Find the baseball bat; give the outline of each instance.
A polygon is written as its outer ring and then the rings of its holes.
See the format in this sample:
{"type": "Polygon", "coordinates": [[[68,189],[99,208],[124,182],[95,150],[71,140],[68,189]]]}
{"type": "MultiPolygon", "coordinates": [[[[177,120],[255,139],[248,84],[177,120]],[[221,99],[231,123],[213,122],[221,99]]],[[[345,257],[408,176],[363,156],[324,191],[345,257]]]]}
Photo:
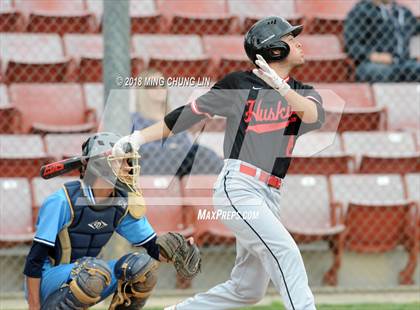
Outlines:
{"type": "Polygon", "coordinates": [[[49,179],[69,172],[73,170],[78,169],[87,164],[90,159],[95,159],[107,156],[112,153],[110,149],[109,151],[99,154],[92,156],[78,156],[71,158],[51,163],[42,166],[40,170],[40,174],[43,179],[49,179]]]}
{"type": "MultiPolygon", "coordinates": [[[[41,167],[40,172],[41,177],[45,179],[49,179],[69,172],[73,170],[78,169],[87,164],[89,160],[93,159],[97,159],[103,157],[108,156],[112,154],[112,149],[92,156],[78,156],[44,165],[41,167]]],[[[133,151],[131,143],[126,143],[122,146],[125,153],[129,153],[133,151]]]]}

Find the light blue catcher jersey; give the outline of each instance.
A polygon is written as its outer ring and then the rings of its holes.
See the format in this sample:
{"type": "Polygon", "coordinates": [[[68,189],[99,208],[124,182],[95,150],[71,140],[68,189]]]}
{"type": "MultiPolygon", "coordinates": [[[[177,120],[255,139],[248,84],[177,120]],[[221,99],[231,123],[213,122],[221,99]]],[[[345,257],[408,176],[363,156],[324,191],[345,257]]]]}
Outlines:
{"type": "MultiPolygon", "coordinates": [[[[50,246],[54,246],[58,234],[71,219],[71,210],[66,197],[64,190],[60,189],[48,197],[44,202],[40,209],[36,225],[36,234],[33,240],[50,246]]],[[[156,235],[152,227],[146,218],[135,219],[128,213],[122,220],[117,227],[116,232],[126,239],[134,246],[140,246],[155,237],[156,235]]]]}

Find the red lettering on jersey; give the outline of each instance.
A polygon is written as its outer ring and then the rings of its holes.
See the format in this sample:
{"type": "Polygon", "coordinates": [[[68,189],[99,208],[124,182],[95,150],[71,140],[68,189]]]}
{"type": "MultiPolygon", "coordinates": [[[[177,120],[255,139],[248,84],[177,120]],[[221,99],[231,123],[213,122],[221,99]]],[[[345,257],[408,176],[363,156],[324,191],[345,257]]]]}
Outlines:
{"type": "Polygon", "coordinates": [[[262,100],[259,100],[257,104],[256,110],[254,112],[255,100],[248,100],[247,105],[247,110],[245,113],[245,117],[244,122],[249,123],[253,118],[256,124],[247,127],[247,131],[254,131],[260,133],[278,130],[287,127],[289,123],[296,121],[296,118],[289,118],[292,116],[293,112],[290,106],[288,104],[285,108],[279,100],[275,109],[272,107],[262,108],[262,100]],[[264,123],[266,122],[273,122],[271,123],[264,123]]]}
{"type": "Polygon", "coordinates": [[[249,123],[252,118],[254,105],[255,104],[255,100],[249,100],[247,101],[248,111],[245,112],[245,117],[244,121],[247,123],[249,123]]]}
{"type": "Polygon", "coordinates": [[[273,107],[266,108],[262,107],[262,103],[261,99],[257,104],[256,112],[253,111],[255,103],[255,100],[248,100],[247,105],[249,109],[245,113],[245,122],[249,123],[253,116],[256,122],[268,121],[287,120],[293,113],[290,106],[283,107],[281,101],[278,102],[274,112],[273,107]]]}

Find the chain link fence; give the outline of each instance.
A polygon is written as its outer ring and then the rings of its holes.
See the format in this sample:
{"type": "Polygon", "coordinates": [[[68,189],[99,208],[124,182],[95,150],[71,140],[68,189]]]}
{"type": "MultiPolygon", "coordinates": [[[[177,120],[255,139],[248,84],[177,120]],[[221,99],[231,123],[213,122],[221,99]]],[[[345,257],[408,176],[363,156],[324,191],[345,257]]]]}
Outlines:
{"type": "MultiPolygon", "coordinates": [[[[82,142],[111,122],[130,119],[130,128],[141,129],[154,123],[170,111],[191,101],[207,91],[213,82],[231,71],[252,69],[243,48],[243,35],[257,19],[276,14],[305,27],[298,39],[307,61],[291,75],[313,86],[321,93],[327,121],[321,130],[303,135],[297,140],[290,169],[282,188],[281,219],[301,249],[311,285],[315,287],[333,286],[339,288],[376,289],[395,288],[401,285],[420,285],[418,262],[420,238],[419,196],[420,188],[420,6],[417,0],[378,1],[332,0],[209,0],[205,1],[129,0],[130,36],[126,47],[119,38],[121,23],[114,23],[112,39],[104,40],[104,2],[99,0],[46,1],[30,0],[3,0],[0,4],[0,204],[0,292],[23,291],[23,262],[31,244],[38,212],[44,199],[67,181],[77,179],[78,172],[46,181],[39,177],[39,167],[45,163],[80,155],[82,142]],[[115,53],[110,59],[116,63],[132,65],[127,76],[109,73],[109,62],[104,61],[104,51],[110,44],[129,52],[122,60],[115,53]],[[121,110],[121,99],[131,108],[121,110]]],[[[176,231],[195,238],[203,253],[203,272],[191,282],[178,278],[171,266],[161,266],[158,289],[190,288],[206,289],[227,279],[235,260],[235,237],[219,220],[198,217],[204,211],[212,212],[212,187],[223,164],[223,139],[226,119],[215,117],[165,141],[150,143],[141,147],[141,184],[148,206],[147,217],[157,232],[176,231]]],[[[133,249],[123,239],[115,237],[101,255],[106,258],[117,257],[133,249]]]]}

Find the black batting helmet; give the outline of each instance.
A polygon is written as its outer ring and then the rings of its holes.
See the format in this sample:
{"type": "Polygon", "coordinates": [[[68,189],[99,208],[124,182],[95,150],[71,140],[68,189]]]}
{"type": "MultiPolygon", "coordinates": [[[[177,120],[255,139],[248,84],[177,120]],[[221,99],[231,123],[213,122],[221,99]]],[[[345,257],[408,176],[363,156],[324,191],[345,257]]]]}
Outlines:
{"type": "Polygon", "coordinates": [[[259,54],[268,62],[283,60],[287,57],[290,51],[290,47],[287,43],[280,40],[281,37],[289,34],[296,36],[300,34],[303,28],[303,25],[292,26],[288,21],[280,17],[272,16],[260,20],[251,27],[245,35],[244,46],[248,58],[255,64],[256,55],[259,54]]]}

